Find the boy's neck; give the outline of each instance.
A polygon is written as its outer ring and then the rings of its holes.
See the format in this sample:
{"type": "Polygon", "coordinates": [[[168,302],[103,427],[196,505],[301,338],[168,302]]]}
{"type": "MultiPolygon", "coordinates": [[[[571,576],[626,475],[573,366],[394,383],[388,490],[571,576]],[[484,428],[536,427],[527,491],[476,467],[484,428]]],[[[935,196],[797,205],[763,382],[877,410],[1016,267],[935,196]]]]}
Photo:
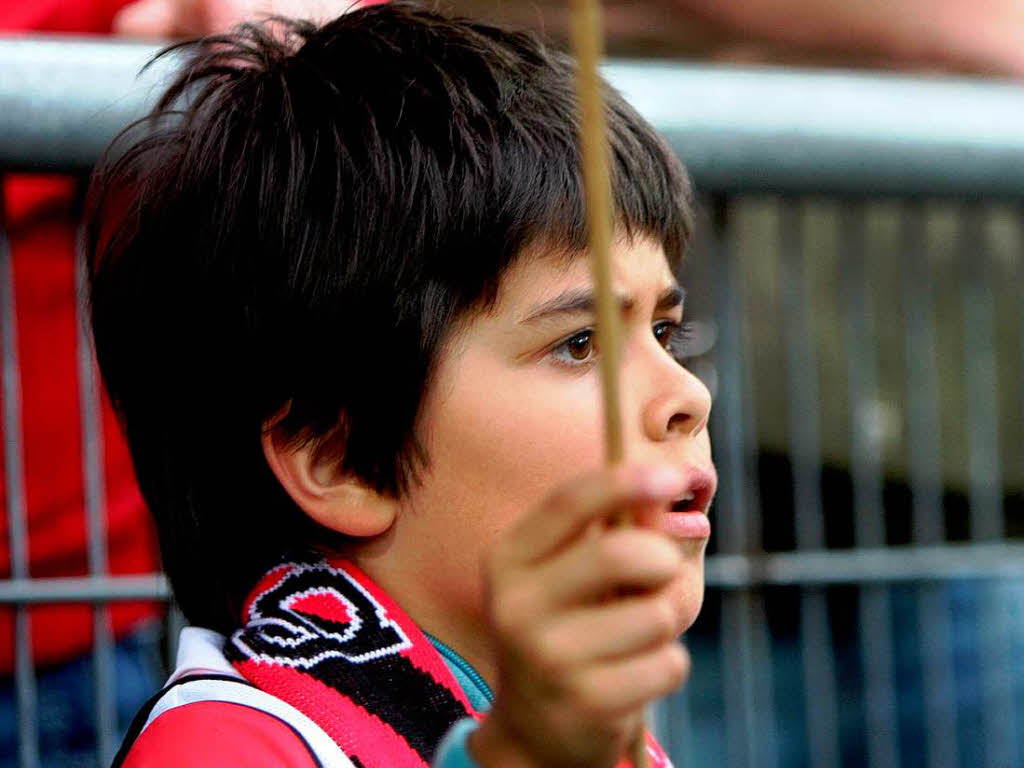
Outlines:
{"type": "Polygon", "coordinates": [[[418,577],[415,573],[395,566],[394,549],[375,541],[359,551],[351,554],[352,561],[386,592],[423,631],[437,639],[461,656],[483,679],[492,690],[496,688],[497,670],[486,624],[481,620],[472,619],[457,611],[451,609],[451,602],[437,599],[429,581],[418,577]]]}

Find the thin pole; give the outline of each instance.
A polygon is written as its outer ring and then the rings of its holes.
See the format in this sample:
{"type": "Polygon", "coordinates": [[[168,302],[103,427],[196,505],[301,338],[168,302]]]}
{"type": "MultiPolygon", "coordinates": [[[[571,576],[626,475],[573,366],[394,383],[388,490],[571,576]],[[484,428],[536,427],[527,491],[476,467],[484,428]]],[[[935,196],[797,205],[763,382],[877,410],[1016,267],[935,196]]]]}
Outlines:
{"type": "MultiPolygon", "coordinates": [[[[571,37],[577,63],[577,84],[580,114],[580,134],[586,214],[596,303],[596,334],[601,372],[606,462],[610,465],[621,463],[624,454],[621,421],[618,371],[620,338],[618,308],[612,289],[610,258],[613,219],[604,110],[598,66],[602,51],[602,36],[600,10],[597,0],[572,0],[571,37]]],[[[642,722],[630,746],[629,754],[635,768],[648,768],[645,731],[646,722],[642,722]]]]}
{"type": "Polygon", "coordinates": [[[618,369],[620,336],[618,310],[611,284],[610,249],[613,221],[604,110],[598,66],[601,55],[601,21],[599,5],[595,0],[572,0],[572,40],[577,62],[577,83],[581,118],[580,133],[589,248],[594,281],[597,319],[596,331],[601,375],[605,425],[604,432],[606,461],[612,465],[623,461],[623,444],[621,424],[618,369]]]}

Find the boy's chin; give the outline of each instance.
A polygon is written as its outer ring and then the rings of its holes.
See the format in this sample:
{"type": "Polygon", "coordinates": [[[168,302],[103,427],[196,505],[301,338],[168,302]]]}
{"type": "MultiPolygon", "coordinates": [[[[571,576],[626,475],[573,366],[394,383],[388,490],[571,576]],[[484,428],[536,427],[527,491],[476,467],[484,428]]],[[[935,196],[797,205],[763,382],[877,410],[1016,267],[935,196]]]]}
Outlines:
{"type": "Polygon", "coordinates": [[[703,569],[703,557],[708,541],[706,538],[691,538],[689,539],[681,539],[677,541],[679,547],[682,554],[687,562],[697,564],[698,562],[702,571],[703,569]]]}
{"type": "Polygon", "coordinates": [[[698,585],[694,585],[695,589],[691,592],[689,589],[683,597],[682,606],[680,613],[681,623],[681,632],[685,632],[691,627],[698,617],[702,607],[704,595],[703,584],[703,578],[698,585]]]}
{"type": "Polygon", "coordinates": [[[679,542],[686,564],[687,576],[682,585],[680,597],[683,631],[689,628],[698,617],[703,603],[705,587],[704,580],[704,552],[707,543],[706,539],[690,539],[679,542]]]}

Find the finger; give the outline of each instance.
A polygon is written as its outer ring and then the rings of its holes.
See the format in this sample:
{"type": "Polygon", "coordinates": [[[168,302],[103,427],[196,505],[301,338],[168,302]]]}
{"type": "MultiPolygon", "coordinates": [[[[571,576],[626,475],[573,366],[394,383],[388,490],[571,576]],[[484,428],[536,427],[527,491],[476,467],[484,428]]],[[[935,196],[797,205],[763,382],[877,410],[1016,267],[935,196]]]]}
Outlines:
{"type": "Polygon", "coordinates": [[[584,711],[600,717],[611,718],[621,717],[634,712],[648,703],[675,691],[688,677],[691,667],[690,655],[680,643],[662,644],[645,653],[582,669],[570,686],[571,695],[576,705],[584,711]]]}
{"type": "Polygon", "coordinates": [[[576,479],[558,489],[544,502],[518,522],[503,540],[502,552],[514,562],[530,564],[549,556],[581,533],[594,521],[611,519],[621,513],[643,508],[647,505],[667,502],[684,490],[683,476],[671,467],[627,465],[598,471],[576,479]]]}
{"type": "Polygon", "coordinates": [[[557,671],[601,661],[610,661],[652,650],[659,646],[675,642],[686,628],[682,606],[674,603],[675,594],[667,589],[656,593],[616,599],[608,603],[574,611],[562,615],[545,628],[538,638],[538,652],[542,668],[557,671]]]}
{"type": "Polygon", "coordinates": [[[679,575],[683,562],[678,546],[666,535],[645,529],[635,528],[606,529],[598,527],[594,535],[585,536],[555,556],[534,566],[535,577],[544,585],[545,609],[551,610],[593,602],[617,594],[656,590],[667,584],[679,575]]]}

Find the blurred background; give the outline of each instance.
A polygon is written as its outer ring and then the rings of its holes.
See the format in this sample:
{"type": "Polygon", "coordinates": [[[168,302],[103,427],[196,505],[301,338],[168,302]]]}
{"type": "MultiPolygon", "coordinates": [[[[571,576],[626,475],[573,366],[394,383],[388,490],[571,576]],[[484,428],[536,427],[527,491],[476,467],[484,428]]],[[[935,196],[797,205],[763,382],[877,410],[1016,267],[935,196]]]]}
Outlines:
{"type": "MultiPolygon", "coordinates": [[[[655,713],[657,727],[677,766],[1021,768],[1024,762],[1024,133],[1024,0],[616,0],[604,3],[610,80],[661,130],[692,171],[699,209],[699,230],[684,275],[694,336],[689,363],[715,393],[713,436],[721,483],[715,507],[705,609],[686,639],[694,658],[693,678],[655,713]]],[[[351,6],[327,0],[5,0],[0,6],[0,164],[4,200],[0,226],[0,334],[3,473],[0,498],[0,766],[107,765],[134,710],[162,683],[180,624],[160,576],[153,537],[114,421],[100,391],[84,326],[76,251],[77,223],[88,169],[108,140],[155,96],[166,70],[136,74],[162,40],[211,32],[268,12],[327,18],[351,6]]],[[[566,3],[461,0],[440,6],[566,38],[566,3]]]]}

